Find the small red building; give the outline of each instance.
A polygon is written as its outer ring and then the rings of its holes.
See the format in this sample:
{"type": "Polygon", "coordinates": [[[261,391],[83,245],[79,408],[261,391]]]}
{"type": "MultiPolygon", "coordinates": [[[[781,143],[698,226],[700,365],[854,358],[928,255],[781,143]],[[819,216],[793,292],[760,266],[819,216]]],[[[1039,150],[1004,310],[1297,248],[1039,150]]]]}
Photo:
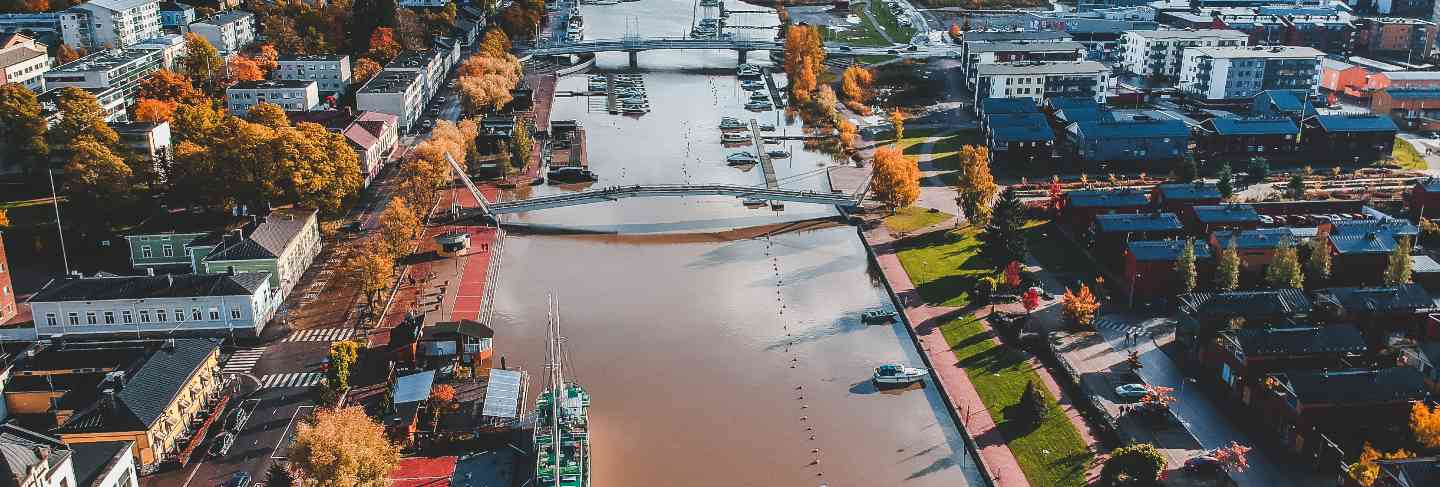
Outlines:
{"type": "Polygon", "coordinates": [[[1332,371],[1322,370],[1291,371],[1268,374],[1263,379],[1254,400],[1255,417],[1266,418],[1259,423],[1268,426],[1269,437],[1296,454],[1310,455],[1321,447],[1321,434],[1338,444],[1342,450],[1358,448],[1361,443],[1387,431],[1407,428],[1412,403],[1425,399],[1429,395],[1421,372],[1411,367],[1394,367],[1378,370],[1354,369],[1332,371]]]}
{"type": "Polygon", "coordinates": [[[18,312],[15,295],[15,291],[11,277],[11,272],[6,255],[3,237],[3,232],[0,232],[0,324],[7,322],[10,318],[14,317],[18,312]]]}
{"type": "Polygon", "coordinates": [[[1365,332],[1372,346],[1381,347],[1388,335],[1398,332],[1410,337],[1420,338],[1426,335],[1426,325],[1430,311],[1435,307],[1434,300],[1421,285],[1412,283],[1398,286],[1362,288],[1358,287],[1336,287],[1317,290],[1314,295],[1315,318],[1335,322],[1355,323],[1365,332]]]}
{"type": "Polygon", "coordinates": [[[1422,216],[1426,218],[1434,218],[1440,215],[1440,179],[1431,177],[1417,181],[1405,198],[1411,216],[1422,216]]]}
{"type": "Polygon", "coordinates": [[[1110,214],[1096,215],[1095,220],[1090,233],[1092,237],[1091,252],[1098,260],[1113,269],[1118,269],[1123,265],[1127,244],[1132,241],[1159,240],[1178,237],[1183,234],[1183,226],[1175,215],[1171,213],[1152,212],[1135,214],[1110,214]]]}
{"type": "MultiPolygon", "coordinates": [[[[1185,240],[1163,240],[1159,241],[1129,241],[1125,254],[1124,278],[1125,282],[1121,283],[1136,301],[1175,296],[1182,290],[1176,266],[1186,245],[1185,240]]],[[[1198,283],[1208,282],[1213,274],[1214,262],[1210,247],[1204,241],[1195,241],[1194,248],[1198,283]]]]}
{"type": "Polygon", "coordinates": [[[1267,374],[1292,370],[1338,369],[1348,367],[1346,360],[1355,360],[1368,349],[1360,329],[1350,325],[1336,324],[1327,326],[1288,325],[1284,328],[1265,328],[1257,326],[1222,332],[1201,350],[1200,361],[1206,380],[1218,380],[1230,394],[1231,398],[1248,405],[1252,403],[1255,395],[1263,391],[1263,377],[1267,374]]]}
{"type": "Polygon", "coordinates": [[[1261,221],[1258,213],[1253,206],[1245,204],[1228,204],[1226,205],[1198,205],[1190,207],[1188,211],[1184,213],[1188,229],[1195,234],[1205,235],[1218,230],[1249,230],[1259,228],[1261,221]]]}
{"type": "Polygon", "coordinates": [[[1277,248],[1283,243],[1294,245],[1298,243],[1292,231],[1286,228],[1266,228],[1246,230],[1227,230],[1215,231],[1210,235],[1209,242],[1217,256],[1233,242],[1235,245],[1240,258],[1242,274],[1252,275],[1263,272],[1273,259],[1277,248]]]}
{"type": "Polygon", "coordinates": [[[1199,181],[1191,183],[1172,183],[1155,185],[1151,193],[1151,198],[1153,205],[1161,210],[1178,214],[1182,214],[1190,207],[1198,205],[1214,205],[1220,203],[1222,196],[1216,185],[1199,181]]]}
{"type": "Polygon", "coordinates": [[[1078,190],[1065,193],[1065,199],[1060,218],[1072,231],[1078,233],[1089,229],[1097,215],[1116,213],[1137,213],[1146,208],[1149,203],[1145,193],[1131,189],[1119,190],[1078,190]]]}

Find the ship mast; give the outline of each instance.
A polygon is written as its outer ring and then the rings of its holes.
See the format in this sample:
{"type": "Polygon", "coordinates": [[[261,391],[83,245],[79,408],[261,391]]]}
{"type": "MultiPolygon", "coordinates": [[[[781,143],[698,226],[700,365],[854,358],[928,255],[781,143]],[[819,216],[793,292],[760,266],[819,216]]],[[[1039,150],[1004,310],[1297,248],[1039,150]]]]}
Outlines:
{"type": "Polygon", "coordinates": [[[547,314],[549,325],[549,342],[548,346],[551,361],[550,365],[552,436],[552,442],[554,458],[554,487],[561,487],[563,469],[561,452],[563,445],[560,410],[560,402],[563,396],[564,384],[560,356],[561,358],[559,327],[559,319],[556,301],[553,295],[547,295],[549,307],[547,314]]]}

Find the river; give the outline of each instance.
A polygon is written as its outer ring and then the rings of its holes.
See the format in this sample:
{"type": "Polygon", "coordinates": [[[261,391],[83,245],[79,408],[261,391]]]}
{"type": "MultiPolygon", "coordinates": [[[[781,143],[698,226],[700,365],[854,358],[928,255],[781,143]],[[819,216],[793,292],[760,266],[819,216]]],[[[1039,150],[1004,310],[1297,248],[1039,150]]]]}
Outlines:
{"type": "MultiPolygon", "coordinates": [[[[892,306],[853,227],[807,221],[836,214],[831,207],[790,203],[783,212],[745,208],[730,196],[625,200],[516,215],[514,221],[616,233],[588,235],[545,235],[514,231],[506,241],[496,303],[496,346],[509,363],[529,369],[538,382],[543,373],[547,293],[558,298],[570,364],[567,374],[590,390],[595,486],[632,486],[979,485],[976,470],[934,385],[880,392],[868,380],[873,367],[888,360],[920,364],[922,360],[901,324],[864,326],[858,316],[866,309],[892,306]]],[[[753,117],[741,107],[746,97],[734,77],[735,53],[726,51],[641,52],[640,60],[653,112],[635,119],[593,110],[584,98],[558,98],[552,120],[578,119],[587,130],[590,166],[601,178],[594,186],[694,183],[764,184],[759,167],[747,172],[725,166],[724,157],[735,150],[721,147],[717,126],[720,116],[753,117]]],[[[617,38],[639,26],[646,35],[684,35],[693,5],[675,0],[645,0],[606,6],[582,6],[590,38],[617,38]]],[[[828,191],[827,180],[815,171],[831,157],[795,147],[793,159],[776,161],[781,187],[828,191]]],[[[601,70],[626,69],[628,58],[623,53],[600,55],[601,70]]],[[[774,15],[738,14],[746,24],[774,25],[774,15]]],[[[584,89],[584,75],[562,79],[559,91],[584,89]]],[[[539,194],[575,189],[543,186],[527,190],[539,194]]],[[[763,115],[784,125],[774,111],[763,115]]]]}

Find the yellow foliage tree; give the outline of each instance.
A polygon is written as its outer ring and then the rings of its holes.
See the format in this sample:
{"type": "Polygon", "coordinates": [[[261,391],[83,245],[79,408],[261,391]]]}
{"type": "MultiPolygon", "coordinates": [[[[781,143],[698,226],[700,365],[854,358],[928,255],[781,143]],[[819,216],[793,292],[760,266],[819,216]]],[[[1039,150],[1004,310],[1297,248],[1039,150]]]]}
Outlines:
{"type": "Polygon", "coordinates": [[[389,254],[398,258],[402,257],[408,253],[412,242],[420,228],[420,221],[419,217],[409,204],[403,199],[399,197],[392,197],[380,217],[380,225],[381,235],[389,254]]]}
{"type": "Polygon", "coordinates": [[[347,486],[364,487],[388,485],[389,475],[399,460],[399,447],[388,440],[383,427],[368,416],[360,406],[338,409],[317,408],[313,419],[298,426],[287,456],[305,486],[347,486]]]}
{"type": "Polygon", "coordinates": [[[351,255],[345,262],[345,273],[366,297],[368,306],[373,312],[375,303],[381,293],[388,288],[395,274],[394,266],[396,256],[390,253],[387,245],[382,239],[373,237],[368,239],[359,246],[357,252],[351,255]]]}
{"type": "Polygon", "coordinates": [[[1411,458],[1416,455],[1403,449],[1388,453],[1384,453],[1374,449],[1367,441],[1362,447],[1362,451],[1356,463],[1350,465],[1347,469],[1349,476],[1362,486],[1369,487],[1375,483],[1379,473],[1379,468],[1375,461],[1380,460],[1393,460],[1411,458]]]}
{"type": "Polygon", "coordinates": [[[1430,449],[1440,448],[1440,405],[1433,408],[1428,407],[1422,402],[1415,402],[1412,406],[1410,417],[1410,426],[1417,442],[1425,448],[1430,449]]]}
{"type": "Polygon", "coordinates": [[[898,109],[894,109],[889,115],[889,120],[892,125],[895,135],[895,142],[898,144],[900,140],[904,138],[904,118],[903,113],[898,109]]]}
{"type": "Polygon", "coordinates": [[[357,85],[365,83],[382,70],[380,64],[369,58],[361,58],[358,59],[352,67],[352,84],[357,85]]]}
{"type": "Polygon", "coordinates": [[[876,199],[883,202],[892,212],[899,208],[913,204],[919,197],[919,179],[920,175],[917,162],[903,155],[899,149],[892,147],[883,147],[876,150],[873,160],[872,190],[876,199]]]}
{"type": "Polygon", "coordinates": [[[234,81],[256,81],[264,78],[264,73],[262,69],[256,61],[250,58],[243,56],[234,56],[228,61],[227,66],[229,78],[234,81]]]}
{"type": "Polygon", "coordinates": [[[995,183],[988,164],[989,156],[987,148],[967,145],[962,148],[959,154],[960,173],[956,187],[961,208],[970,223],[979,226],[988,224],[991,211],[991,203],[999,189],[995,183]]]}
{"type": "Polygon", "coordinates": [[[134,108],[133,120],[141,122],[154,122],[169,121],[176,107],[176,103],[152,99],[139,99],[134,108]]]}
{"type": "Polygon", "coordinates": [[[1083,327],[1091,327],[1099,306],[1098,301],[1087,285],[1082,284],[1077,292],[1067,288],[1063,297],[1062,310],[1065,317],[1072,322],[1083,327]]]}

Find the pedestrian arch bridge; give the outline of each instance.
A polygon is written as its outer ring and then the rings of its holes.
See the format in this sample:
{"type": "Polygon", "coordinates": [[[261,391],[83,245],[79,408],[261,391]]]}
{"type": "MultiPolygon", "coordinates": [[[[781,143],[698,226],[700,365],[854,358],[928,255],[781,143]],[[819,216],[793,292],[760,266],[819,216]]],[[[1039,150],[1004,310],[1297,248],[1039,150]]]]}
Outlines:
{"type": "MultiPolygon", "coordinates": [[[[656,37],[652,38],[627,37],[618,39],[587,40],[524,48],[520,52],[523,56],[551,56],[613,52],[626,52],[630,54],[630,62],[632,66],[636,65],[638,52],[652,50],[732,50],[737,52],[741,63],[745,62],[748,51],[783,51],[784,42],[776,40],[754,40],[729,38],[656,37]]],[[[826,45],[825,50],[829,55],[848,56],[887,55],[911,58],[926,58],[959,55],[943,46],[910,46],[902,45],[879,47],[857,47],[834,45],[826,45]]]]}

